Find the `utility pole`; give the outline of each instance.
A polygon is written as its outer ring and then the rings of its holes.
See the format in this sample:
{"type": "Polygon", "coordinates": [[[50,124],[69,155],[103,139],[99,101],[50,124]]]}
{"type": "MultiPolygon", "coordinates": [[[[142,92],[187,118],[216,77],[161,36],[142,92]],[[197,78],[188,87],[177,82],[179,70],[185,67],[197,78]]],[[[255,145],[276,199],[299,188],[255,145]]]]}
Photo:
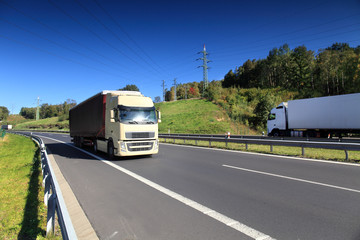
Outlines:
{"type": "Polygon", "coordinates": [[[36,121],[40,120],[39,119],[39,102],[40,100],[38,96],[37,100],[37,104],[36,117],[36,121]]]}
{"type": "Polygon", "coordinates": [[[162,80],[163,96],[163,102],[165,102],[165,93],[166,95],[165,88],[165,80],[162,80]]]}
{"type": "Polygon", "coordinates": [[[203,60],[203,65],[199,66],[198,68],[202,67],[203,69],[203,95],[208,86],[208,71],[206,71],[210,68],[207,65],[207,63],[211,62],[211,61],[207,59],[208,52],[207,54],[205,45],[204,43],[203,51],[197,53],[199,54],[203,53],[203,57],[196,60],[203,60]]]}
{"type": "Polygon", "coordinates": [[[174,80],[174,101],[177,101],[176,90],[177,92],[176,87],[177,87],[176,78],[174,80]]]}

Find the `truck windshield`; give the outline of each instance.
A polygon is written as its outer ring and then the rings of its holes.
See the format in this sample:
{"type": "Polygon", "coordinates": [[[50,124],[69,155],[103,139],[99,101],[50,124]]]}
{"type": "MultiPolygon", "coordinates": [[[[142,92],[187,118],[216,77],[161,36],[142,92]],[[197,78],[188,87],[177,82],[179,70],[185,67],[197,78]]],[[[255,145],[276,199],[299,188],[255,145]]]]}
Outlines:
{"type": "Polygon", "coordinates": [[[128,124],[153,124],[157,123],[157,120],[155,111],[155,107],[145,107],[147,108],[139,107],[135,107],[119,106],[119,116],[120,122],[128,124]]]}

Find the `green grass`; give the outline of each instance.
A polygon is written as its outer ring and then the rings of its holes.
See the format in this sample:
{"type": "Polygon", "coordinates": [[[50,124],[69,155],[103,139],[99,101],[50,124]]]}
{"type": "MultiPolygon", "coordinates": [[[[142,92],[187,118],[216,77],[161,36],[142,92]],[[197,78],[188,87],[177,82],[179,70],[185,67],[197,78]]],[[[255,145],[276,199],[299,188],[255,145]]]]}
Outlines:
{"type": "MultiPolygon", "coordinates": [[[[286,156],[291,156],[302,157],[302,151],[301,147],[293,147],[277,146],[273,146],[273,150],[271,153],[269,145],[262,145],[248,144],[248,150],[245,144],[229,143],[227,147],[225,143],[217,142],[211,142],[211,147],[224,149],[244,151],[271,154],[281,155],[286,156]]],[[[338,161],[345,162],[345,152],[341,150],[322,149],[310,148],[305,148],[305,153],[304,158],[308,158],[326,160],[338,161]]],[[[183,144],[196,146],[209,147],[209,141],[197,141],[197,143],[193,140],[186,140],[184,144],[184,140],[175,140],[175,144],[183,144]]],[[[360,162],[360,151],[349,151],[349,162],[360,162]]],[[[174,143],[173,139],[167,139],[166,143],[174,143]]],[[[165,138],[161,138],[160,141],[165,142],[165,138]]]]}
{"type": "Polygon", "coordinates": [[[33,141],[28,138],[11,134],[7,134],[3,140],[0,140],[0,239],[44,239],[46,235],[46,221],[47,211],[43,203],[43,193],[39,151],[38,147],[33,141]]]}
{"type": "Polygon", "coordinates": [[[235,125],[221,108],[215,104],[206,100],[200,99],[192,99],[188,100],[182,100],[171,102],[156,103],[156,107],[161,113],[161,119],[162,121],[159,125],[159,133],[182,133],[215,134],[224,134],[229,131],[233,134],[238,134],[242,131],[244,133],[250,133],[254,134],[254,132],[250,132],[248,127],[240,125],[235,125]]]}
{"type": "Polygon", "coordinates": [[[14,129],[19,130],[26,130],[30,129],[39,130],[63,130],[68,131],[69,129],[69,121],[67,120],[61,121],[60,122],[58,117],[53,117],[51,118],[41,119],[37,121],[33,120],[22,123],[17,124],[14,129]]]}

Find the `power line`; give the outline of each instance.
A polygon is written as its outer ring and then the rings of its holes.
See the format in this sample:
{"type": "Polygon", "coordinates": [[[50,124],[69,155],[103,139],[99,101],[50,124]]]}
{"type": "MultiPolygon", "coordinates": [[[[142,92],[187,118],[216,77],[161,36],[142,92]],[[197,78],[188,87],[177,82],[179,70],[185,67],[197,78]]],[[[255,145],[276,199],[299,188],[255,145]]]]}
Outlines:
{"type": "Polygon", "coordinates": [[[16,43],[27,47],[32,48],[38,51],[43,52],[49,55],[54,56],[63,60],[80,65],[87,68],[101,72],[118,77],[122,78],[126,78],[122,76],[117,74],[111,73],[101,69],[93,67],[83,63],[73,60],[69,58],[64,57],[55,53],[40,48],[31,44],[20,41],[9,37],[4,35],[0,34],[0,37],[16,43]]]}
{"type": "MultiPolygon", "coordinates": [[[[354,29],[356,30],[344,31],[346,32],[336,33],[331,35],[323,36],[307,40],[306,41],[306,42],[310,42],[321,39],[328,38],[334,36],[339,36],[339,35],[348,33],[360,31],[360,29],[354,29]]],[[[237,53],[230,54],[218,55],[217,56],[225,57],[238,56],[240,53],[243,54],[248,52],[253,53],[254,51],[254,49],[248,50],[250,49],[246,49],[249,51],[241,51],[241,50],[237,53]]],[[[259,51],[266,50],[272,50],[267,48],[262,48],[255,51],[259,51]]],[[[303,40],[300,42],[296,42],[299,44],[303,43],[305,41],[303,40]]],[[[324,32],[328,32],[330,31],[326,31],[324,32]]],[[[266,45],[261,45],[264,46],[266,45]]],[[[322,33],[324,33],[323,31],[322,33]]],[[[293,39],[295,39],[294,37],[293,39]]]]}
{"type": "Polygon", "coordinates": [[[52,1],[50,0],[47,1],[51,4],[61,12],[77,23],[82,27],[91,33],[103,42],[115,50],[119,53],[127,58],[136,64],[140,66],[142,65],[140,64],[136,61],[123,52],[112,44],[107,41],[102,37],[98,34],[85,25],[80,22],[74,17],[61,8],[52,1]]]}
{"type": "MultiPolygon", "coordinates": [[[[340,18],[335,19],[327,22],[311,26],[297,30],[282,34],[278,34],[274,36],[267,38],[264,39],[264,38],[258,40],[252,41],[251,40],[251,45],[258,45],[257,43],[276,38],[292,34],[319,27],[319,26],[323,26],[331,23],[336,22],[349,18],[360,15],[360,13],[356,14],[355,14],[340,18]]],[[[217,53],[219,50],[223,50],[231,46],[228,45],[226,48],[221,48],[214,52],[212,53],[217,53]]],[[[233,49],[232,49],[227,50],[233,52],[233,49]]],[[[330,31],[335,29],[332,28],[330,31]]],[[[342,28],[345,26],[341,26],[343,27],[339,27],[342,28]]],[[[246,45],[247,47],[248,49],[248,45],[246,45]]],[[[355,24],[350,25],[351,26],[355,24]]],[[[335,28],[338,29],[340,29],[339,28],[335,28]]],[[[236,45],[231,45],[234,46],[236,45]]],[[[347,27],[346,25],[345,27],[347,27]]]]}
{"type": "MultiPolygon", "coordinates": [[[[104,28],[109,32],[119,41],[123,44],[134,54],[143,61],[156,72],[161,75],[161,73],[155,68],[145,59],[141,56],[131,47],[124,41],[113,31],[108,27],[94,14],[78,0],[75,0],[75,2],[91,16],[104,28]]],[[[133,60],[135,63],[141,66],[138,62],[133,60]]]]}
{"type": "Polygon", "coordinates": [[[117,62],[110,58],[93,49],[88,47],[80,42],[74,39],[60,31],[43,22],[36,18],[25,13],[17,8],[16,8],[8,3],[4,2],[5,1],[0,1],[1,3],[14,10],[26,17],[43,26],[48,29],[75,43],[92,52],[101,57],[102,57],[115,64],[122,65],[118,62],[117,62]]]}
{"type": "Polygon", "coordinates": [[[102,11],[113,21],[116,25],[127,37],[140,51],[152,62],[160,69],[163,70],[165,70],[155,62],[147,53],[130,35],[124,29],[113,17],[97,0],[93,0],[102,11]]]}
{"type": "Polygon", "coordinates": [[[86,55],[76,50],[70,48],[54,41],[29,30],[22,27],[1,17],[0,16],[0,20],[9,24],[10,25],[14,26],[19,29],[25,32],[27,32],[39,38],[49,42],[59,47],[75,53],[83,57],[87,58],[104,65],[110,67],[111,67],[110,65],[106,64],[99,60],[91,57],[91,56],[86,55]]]}

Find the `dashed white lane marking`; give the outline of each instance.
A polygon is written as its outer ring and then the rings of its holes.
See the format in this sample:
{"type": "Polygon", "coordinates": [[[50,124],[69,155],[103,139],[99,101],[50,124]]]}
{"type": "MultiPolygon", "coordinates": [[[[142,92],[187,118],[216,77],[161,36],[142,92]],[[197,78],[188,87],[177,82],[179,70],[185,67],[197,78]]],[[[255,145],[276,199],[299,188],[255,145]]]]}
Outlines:
{"type": "Polygon", "coordinates": [[[256,240],[271,240],[275,238],[273,238],[242,223],[226,216],[216,211],[194,201],[179,194],[168,189],[141,176],[102,158],[84,150],[76,147],[73,145],[59,140],[47,137],[41,136],[41,137],[65,144],[69,146],[77,149],[87,154],[120,171],[155,189],[163,193],[172,198],[177,200],[186,205],[226,225],[252,238],[256,240]]]}
{"type": "Polygon", "coordinates": [[[233,166],[229,165],[221,165],[224,167],[250,172],[259,174],[271,176],[280,178],[292,180],[302,182],[318,185],[333,188],[348,191],[359,193],[360,193],[360,190],[353,189],[349,188],[342,187],[334,185],[327,184],[313,181],[306,180],[298,178],[296,178],[280,175],[264,172],[254,170],[243,168],[233,166]]]}

